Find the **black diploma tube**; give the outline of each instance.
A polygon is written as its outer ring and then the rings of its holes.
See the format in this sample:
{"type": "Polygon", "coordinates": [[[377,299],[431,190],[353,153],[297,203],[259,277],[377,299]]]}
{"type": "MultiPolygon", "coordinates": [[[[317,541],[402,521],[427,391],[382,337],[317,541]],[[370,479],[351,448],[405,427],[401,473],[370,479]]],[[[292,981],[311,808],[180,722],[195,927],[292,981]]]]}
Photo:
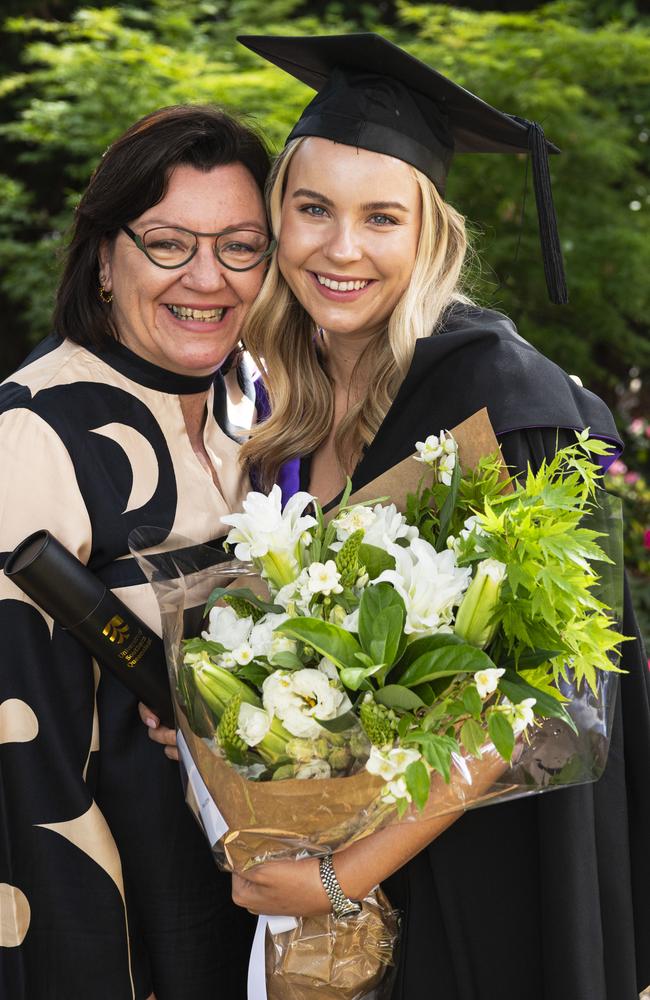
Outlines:
{"type": "Polygon", "coordinates": [[[63,628],[70,632],[91,654],[102,668],[106,668],[140,700],[152,708],[167,727],[175,726],[162,640],[101,582],[93,573],[46,530],[40,530],[25,538],[6,559],[4,573],[63,628]]]}

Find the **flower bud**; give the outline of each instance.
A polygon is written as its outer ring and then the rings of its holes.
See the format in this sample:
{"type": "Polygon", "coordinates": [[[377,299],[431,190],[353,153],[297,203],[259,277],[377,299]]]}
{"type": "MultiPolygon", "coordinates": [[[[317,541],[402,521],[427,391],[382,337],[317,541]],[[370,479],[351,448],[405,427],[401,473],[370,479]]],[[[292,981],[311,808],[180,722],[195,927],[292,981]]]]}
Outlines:
{"type": "Polygon", "coordinates": [[[467,642],[480,648],[485,648],[493,638],[497,627],[493,620],[502,587],[507,571],[505,564],[493,559],[486,559],[478,564],[475,575],[457,612],[454,633],[467,642]]]}

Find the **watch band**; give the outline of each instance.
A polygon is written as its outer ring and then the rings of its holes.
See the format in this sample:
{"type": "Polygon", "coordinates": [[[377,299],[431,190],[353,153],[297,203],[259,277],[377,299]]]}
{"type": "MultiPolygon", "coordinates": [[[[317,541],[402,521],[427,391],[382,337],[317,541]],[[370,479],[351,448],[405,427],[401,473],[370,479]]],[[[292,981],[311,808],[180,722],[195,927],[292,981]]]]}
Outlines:
{"type": "Polygon", "coordinates": [[[330,902],[335,917],[341,918],[359,915],[362,909],[361,903],[353,900],[346,896],[337,880],[332,861],[331,853],[321,859],[319,865],[319,872],[322,884],[330,902]]]}

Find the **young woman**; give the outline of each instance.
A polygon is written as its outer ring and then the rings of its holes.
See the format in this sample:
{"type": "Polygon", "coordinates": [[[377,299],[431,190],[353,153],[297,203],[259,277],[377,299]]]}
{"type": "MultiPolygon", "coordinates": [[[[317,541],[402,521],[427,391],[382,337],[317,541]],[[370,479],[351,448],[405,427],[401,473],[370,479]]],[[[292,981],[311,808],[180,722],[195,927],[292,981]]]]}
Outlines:
{"type": "MultiPolygon", "coordinates": [[[[351,36],[347,39],[246,39],[246,44],[321,90],[303,114],[275,168],[268,198],[278,253],[246,324],[246,344],[265,371],[272,412],[243,449],[243,458],[267,487],[280,478],[287,496],[301,485],[326,502],[338,495],[348,474],[359,488],[413,452],[416,440],[450,427],[486,405],[507,463],[518,471],[536,465],[588,425],[593,436],[618,441],[613,420],[603,404],[525,342],[505,315],[474,306],[462,292],[462,270],[466,247],[464,220],[441,196],[452,147],[482,149],[502,126],[499,142],[514,148],[535,138],[536,174],[544,161],[536,128],[496,112],[375,36],[351,36]]],[[[451,824],[449,819],[387,828],[335,856],[335,871],[345,895],[357,899],[385,878],[389,897],[405,914],[394,1000],[634,1000],[650,980],[648,900],[650,864],[643,834],[650,822],[650,688],[639,639],[627,644],[608,767],[599,782],[470,812],[451,824]]],[[[313,860],[264,865],[233,879],[234,901],[256,913],[312,914],[330,909],[313,860]]],[[[547,275],[557,294],[560,284],[552,233],[545,236],[547,275]]],[[[629,604],[623,632],[638,636],[629,604]]],[[[550,219],[549,204],[540,199],[545,226],[550,219]]]]}

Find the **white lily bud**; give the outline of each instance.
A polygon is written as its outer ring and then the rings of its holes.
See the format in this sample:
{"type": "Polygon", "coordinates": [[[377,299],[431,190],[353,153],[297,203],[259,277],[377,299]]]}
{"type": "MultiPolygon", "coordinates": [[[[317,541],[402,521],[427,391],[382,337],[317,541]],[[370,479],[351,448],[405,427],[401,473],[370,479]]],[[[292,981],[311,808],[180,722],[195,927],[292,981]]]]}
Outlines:
{"type": "Polygon", "coordinates": [[[506,565],[494,559],[486,559],[478,564],[475,575],[464,597],[456,616],[455,633],[467,642],[480,648],[485,648],[493,638],[496,628],[492,621],[498,602],[503,583],[507,573],[506,565]]]}

